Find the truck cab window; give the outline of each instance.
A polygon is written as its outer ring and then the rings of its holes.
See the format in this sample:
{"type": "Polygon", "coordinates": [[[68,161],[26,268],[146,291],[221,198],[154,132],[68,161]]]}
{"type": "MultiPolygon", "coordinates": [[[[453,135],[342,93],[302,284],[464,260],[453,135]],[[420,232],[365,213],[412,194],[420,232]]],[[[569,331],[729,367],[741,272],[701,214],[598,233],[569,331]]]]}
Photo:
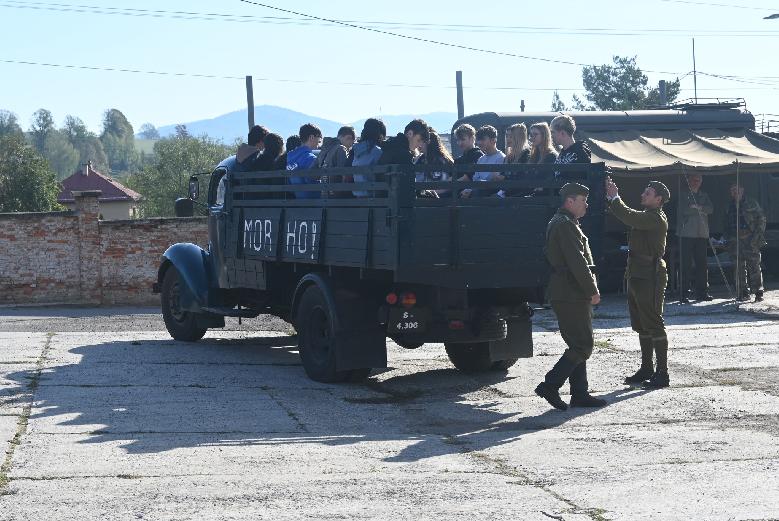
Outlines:
{"type": "Polygon", "coordinates": [[[213,173],[209,186],[209,193],[208,202],[209,206],[224,206],[227,179],[226,170],[220,169],[213,173]]]}

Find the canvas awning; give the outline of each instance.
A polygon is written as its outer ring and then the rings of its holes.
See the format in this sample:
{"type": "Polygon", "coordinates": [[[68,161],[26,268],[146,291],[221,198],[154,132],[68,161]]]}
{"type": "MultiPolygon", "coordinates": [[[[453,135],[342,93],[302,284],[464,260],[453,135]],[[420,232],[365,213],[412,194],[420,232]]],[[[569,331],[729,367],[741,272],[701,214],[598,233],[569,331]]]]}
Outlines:
{"type": "Polygon", "coordinates": [[[688,172],[731,174],[735,172],[737,161],[740,174],[779,171],[779,141],[747,129],[703,129],[699,130],[682,129],[678,130],[629,130],[577,133],[577,139],[587,139],[592,152],[592,162],[603,161],[616,173],[647,174],[668,174],[688,172]]]}

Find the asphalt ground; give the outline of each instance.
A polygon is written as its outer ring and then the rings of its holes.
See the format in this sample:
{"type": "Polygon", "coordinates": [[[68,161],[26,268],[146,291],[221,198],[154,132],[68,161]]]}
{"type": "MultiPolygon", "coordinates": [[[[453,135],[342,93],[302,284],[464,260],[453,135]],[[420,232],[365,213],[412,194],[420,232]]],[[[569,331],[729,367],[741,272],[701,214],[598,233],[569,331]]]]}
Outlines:
{"type": "Polygon", "coordinates": [[[605,409],[554,411],[532,391],[565,348],[551,312],[540,310],[534,318],[535,357],[520,361],[505,374],[467,376],[453,369],[439,343],[408,351],[389,342],[389,367],[359,384],[329,385],[308,381],[300,364],[293,329],[280,320],[264,316],[210,332],[201,343],[179,343],[168,338],[157,308],[0,308],[0,437],[5,453],[0,470],[0,520],[75,519],[273,519],[491,520],[606,519],[779,519],[779,292],[769,292],[765,303],[739,305],[723,300],[691,305],[667,304],[672,388],[654,391],[626,387],[621,380],[637,368],[639,358],[637,336],[629,330],[624,297],[608,297],[595,313],[597,348],[589,363],[591,392],[611,402],[605,409]]]}

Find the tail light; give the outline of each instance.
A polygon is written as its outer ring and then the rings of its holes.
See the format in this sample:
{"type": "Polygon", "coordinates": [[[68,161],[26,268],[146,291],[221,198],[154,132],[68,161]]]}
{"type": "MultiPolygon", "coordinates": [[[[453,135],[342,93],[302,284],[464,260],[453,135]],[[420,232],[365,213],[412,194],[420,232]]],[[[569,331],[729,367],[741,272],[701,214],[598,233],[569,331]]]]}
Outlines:
{"type": "Polygon", "coordinates": [[[385,298],[386,303],[390,305],[395,305],[398,301],[398,296],[396,293],[392,292],[388,294],[387,294],[385,298]]]}
{"type": "Polygon", "coordinates": [[[461,330],[465,329],[465,323],[461,320],[451,320],[448,325],[450,330],[461,330]]]}
{"type": "Polygon", "coordinates": [[[406,292],[401,295],[401,303],[403,307],[409,308],[414,306],[417,302],[416,295],[412,292],[406,292]]]}

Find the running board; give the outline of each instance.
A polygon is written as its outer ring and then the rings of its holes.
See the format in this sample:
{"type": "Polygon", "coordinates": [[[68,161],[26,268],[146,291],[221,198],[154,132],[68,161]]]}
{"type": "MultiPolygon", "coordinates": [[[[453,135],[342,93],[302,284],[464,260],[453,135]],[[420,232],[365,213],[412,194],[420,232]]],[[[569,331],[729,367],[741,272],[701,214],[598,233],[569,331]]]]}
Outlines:
{"type": "Polygon", "coordinates": [[[205,307],[201,309],[205,312],[213,313],[217,315],[233,317],[254,318],[258,316],[261,312],[255,310],[246,308],[242,309],[223,307],[205,307]]]}

